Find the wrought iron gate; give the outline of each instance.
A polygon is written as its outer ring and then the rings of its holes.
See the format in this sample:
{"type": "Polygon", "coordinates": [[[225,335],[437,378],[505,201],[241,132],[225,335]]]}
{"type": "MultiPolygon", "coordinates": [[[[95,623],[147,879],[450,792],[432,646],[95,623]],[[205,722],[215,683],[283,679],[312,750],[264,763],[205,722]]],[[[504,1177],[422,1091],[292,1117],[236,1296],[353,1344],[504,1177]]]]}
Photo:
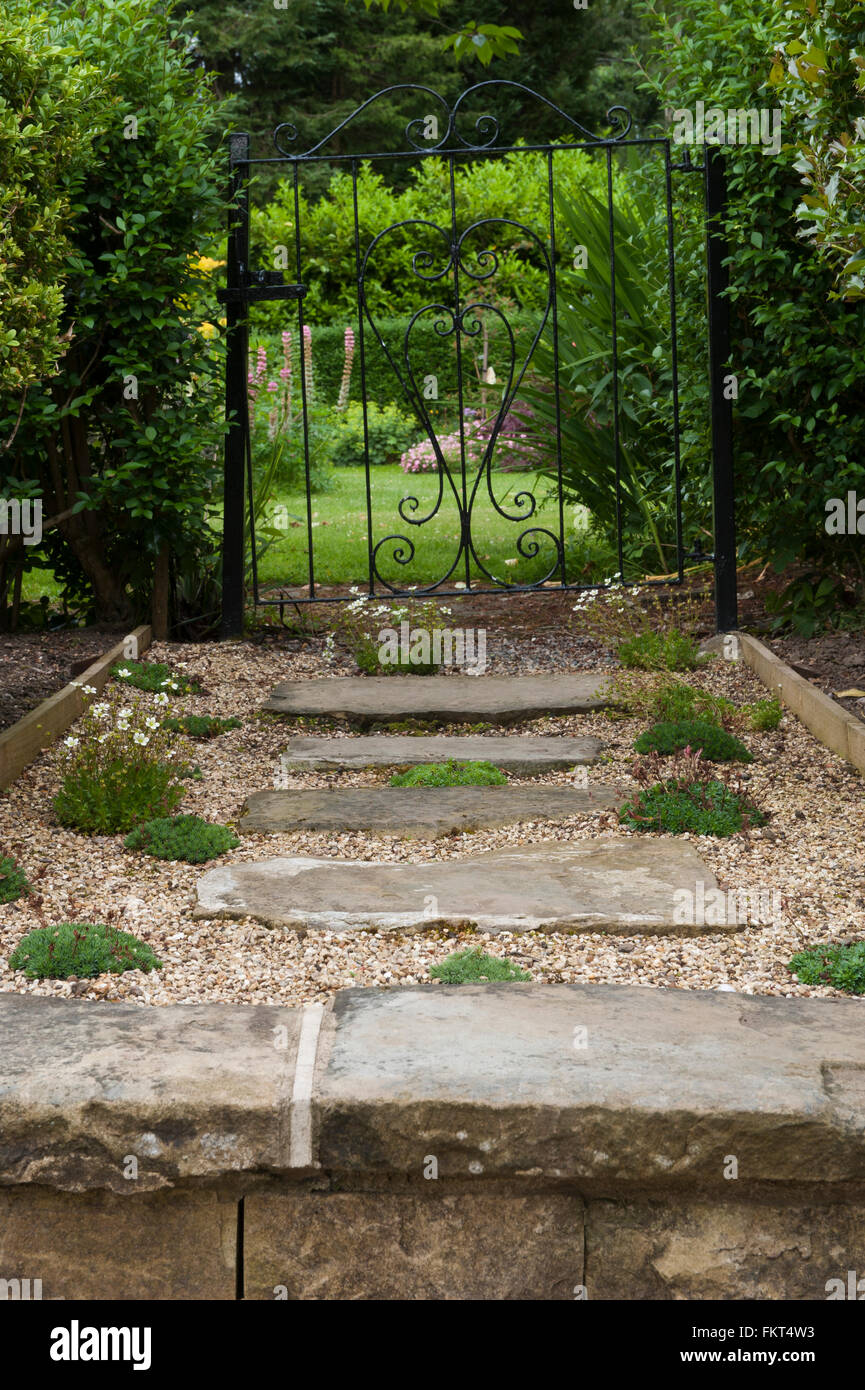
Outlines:
{"type": "Polygon", "coordinates": [[[675,509],[675,564],[660,582],[682,584],[686,560],[698,557],[714,561],[716,625],[720,632],[736,627],[736,577],[730,404],[724,378],[729,350],[724,241],[717,227],[725,196],[724,159],[717,148],[701,146],[702,164],[692,162],[689,147],[674,161],[670,138],[630,139],[631,119],[624,107],[607,112],[612,134],[599,138],[542,97],[517,83],[494,79],[467,89],[452,105],[431,89],[408,83],[377,93],[312,148],[299,152],[296,128],[282,124],[274,133],[275,156],[252,158],[248,134],[229,136],[231,195],[226,284],[219,297],[226,307],[226,435],[223,537],[223,637],[242,633],[249,556],[254,603],[282,608],[287,604],[337,601],[348,594],[322,593],[316,570],[315,502],[310,487],[310,406],[305,356],[308,351],[300,190],[302,171],[326,162],[349,172],[353,191],[359,370],[363,416],[366,534],[365,592],[390,598],[402,594],[448,596],[586,588],[568,573],[565,540],[558,337],[560,256],[557,250],[554,162],[574,150],[590,152],[605,164],[609,233],[611,438],[615,456],[616,546],[623,577],[620,327],[625,314],[618,304],[612,160],[623,150],[654,152],[661,160],[670,338],[672,448],[671,490],[675,509]],[[296,315],[301,407],[294,426],[302,445],[306,485],[305,512],[293,522],[308,554],[304,584],[260,586],[248,387],[248,316],[255,303],[280,300],[296,315]],[[681,425],[674,236],[674,176],[703,176],[707,238],[708,336],[714,524],[713,551],[686,550],[682,525],[681,425]],[[370,343],[382,350],[428,439],[437,464],[434,499],[422,502],[409,474],[395,514],[382,520],[375,513],[368,428],[367,369],[370,343]],[[494,458],[543,332],[552,346],[558,477],[553,479],[552,521],[539,515],[538,497],[525,484],[505,507],[494,492],[494,458]],[[545,160],[547,212],[543,234],[517,217],[489,215],[459,227],[454,174],[465,161],[535,154],[545,160]],[[358,172],[362,165],[393,160],[440,161],[446,175],[447,209],[444,219],[407,219],[366,237],[358,213],[358,172]],[[519,363],[507,313],[483,298],[484,286],[499,266],[493,238],[507,229],[526,240],[547,278],[547,301],[528,353],[519,363]],[[426,239],[405,266],[429,299],[409,317],[399,354],[382,337],[369,291],[369,268],[386,234],[411,228],[426,239]],[[294,194],[293,279],[286,283],[283,271],[251,266],[249,177],[264,165],[285,170],[294,194]],[[510,344],[509,363],[501,399],[473,455],[468,443],[465,400],[466,358],[485,312],[498,316],[510,344]],[[426,403],[412,356],[411,334],[420,317],[438,314],[436,333],[454,339],[456,430],[448,454],[426,403]],[[496,116],[484,113],[475,119],[471,139],[461,129],[470,101],[497,88],[514,91],[556,113],[568,140],[533,144],[502,141],[496,116]],[[404,131],[405,147],[390,152],[346,154],[339,147],[341,134],[374,102],[398,92],[418,93],[437,115],[413,118],[404,131]],[[547,557],[529,581],[511,582],[488,566],[478,519],[482,504],[513,525],[516,555],[524,560],[547,557]],[[453,552],[443,573],[418,580],[411,571],[420,529],[439,515],[446,502],[456,519],[453,552]],[[490,243],[468,255],[469,237],[489,234],[490,243]],[[431,238],[442,246],[438,260],[429,248],[431,238]],[[374,541],[374,524],[388,532],[374,541]],[[385,555],[392,573],[382,570],[385,555]]]}

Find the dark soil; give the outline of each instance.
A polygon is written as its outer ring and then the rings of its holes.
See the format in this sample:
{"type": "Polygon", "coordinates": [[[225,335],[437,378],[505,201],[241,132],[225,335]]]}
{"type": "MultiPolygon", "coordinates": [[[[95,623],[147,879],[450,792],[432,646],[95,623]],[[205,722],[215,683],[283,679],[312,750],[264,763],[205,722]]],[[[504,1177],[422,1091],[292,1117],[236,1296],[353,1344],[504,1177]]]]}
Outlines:
{"type": "Polygon", "coordinates": [[[89,664],[101,657],[125,635],[126,630],[100,626],[65,631],[45,631],[16,634],[0,634],[0,729],[7,728],[47,698],[62,689],[73,677],[73,665],[85,661],[89,664]]]}

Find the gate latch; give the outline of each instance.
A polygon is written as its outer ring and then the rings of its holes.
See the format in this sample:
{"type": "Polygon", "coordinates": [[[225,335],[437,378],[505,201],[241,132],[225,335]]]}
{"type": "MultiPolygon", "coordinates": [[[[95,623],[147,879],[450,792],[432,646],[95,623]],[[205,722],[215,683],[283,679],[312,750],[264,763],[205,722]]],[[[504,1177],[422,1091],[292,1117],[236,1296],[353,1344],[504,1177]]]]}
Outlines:
{"type": "Polygon", "coordinates": [[[228,304],[244,304],[269,300],[280,300],[301,299],[307,292],[307,287],[300,283],[285,284],[282,271],[276,270],[248,270],[245,266],[240,265],[240,285],[220,289],[217,293],[218,302],[228,304]]]}

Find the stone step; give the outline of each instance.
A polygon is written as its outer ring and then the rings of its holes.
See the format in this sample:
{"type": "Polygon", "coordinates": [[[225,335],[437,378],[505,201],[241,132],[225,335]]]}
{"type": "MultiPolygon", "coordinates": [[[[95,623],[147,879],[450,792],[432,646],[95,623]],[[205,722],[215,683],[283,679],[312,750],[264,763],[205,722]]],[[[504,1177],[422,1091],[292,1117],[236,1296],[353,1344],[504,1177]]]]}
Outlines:
{"type": "Polygon", "coordinates": [[[587,788],[542,785],[530,786],[382,787],[260,791],[249,796],[239,826],[240,833],[285,832],[304,830],[380,832],[399,836],[430,838],[523,822],[558,820],[619,805],[626,799],[627,790],[599,784],[587,788]]]}
{"type": "Polygon", "coordinates": [[[677,890],[708,893],[718,886],[689,841],[609,836],[576,843],[538,843],[483,853],[462,859],[419,864],[296,857],[220,866],[204,874],[198,882],[197,918],[253,918],[266,925],[304,931],[341,931],[361,929],[406,932],[473,926],[482,931],[607,932],[620,935],[715,934],[736,928],[677,924],[677,890]]]}
{"type": "Polygon", "coordinates": [[[600,696],[607,679],[587,672],[564,675],[502,676],[447,676],[337,677],[281,682],[263,707],[266,711],[294,716],[325,716],[350,719],[362,724],[406,719],[509,723],[554,714],[574,714],[596,710],[608,703],[600,696]]]}
{"type": "Polygon", "coordinates": [[[591,736],[573,737],[542,737],[517,735],[494,737],[468,736],[361,735],[345,738],[298,736],[290,739],[281,758],[281,766],[286,771],[365,769],[376,767],[405,767],[454,759],[460,761],[486,760],[502,770],[524,776],[595,763],[604,745],[601,740],[591,736]]]}

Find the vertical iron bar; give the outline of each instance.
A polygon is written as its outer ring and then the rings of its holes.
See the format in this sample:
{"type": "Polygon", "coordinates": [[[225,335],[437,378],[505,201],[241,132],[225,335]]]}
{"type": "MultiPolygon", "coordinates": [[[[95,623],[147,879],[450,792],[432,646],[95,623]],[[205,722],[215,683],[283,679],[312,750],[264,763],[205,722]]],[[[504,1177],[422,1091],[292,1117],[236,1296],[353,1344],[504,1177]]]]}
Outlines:
{"type": "Polygon", "coordinates": [[[614,454],[615,460],[617,552],[619,567],[619,582],[624,583],[623,545],[621,507],[621,475],[619,411],[617,313],[613,189],[612,170],[612,149],[607,145],[606,152],[609,226],[610,282],[610,295],[612,338],[614,454]]]}
{"type": "Polygon", "coordinates": [[[471,586],[471,528],[467,497],[464,401],[462,362],[462,328],[460,320],[460,293],[459,260],[457,250],[457,237],[454,154],[448,157],[453,270],[454,274],[454,320],[456,344],[461,476],[461,544],[465,549],[465,581],[467,593],[471,586]]]}
{"type": "Polygon", "coordinates": [[[725,292],[729,284],[728,270],[724,263],[730,252],[721,222],[727,201],[724,156],[719,148],[706,145],[704,149],[706,201],[708,310],[713,478],[715,601],[716,632],[726,632],[738,627],[734,480],[732,442],[732,401],[725,398],[724,378],[730,355],[730,329],[729,306],[725,292]]]}
{"type": "MultiPolygon", "coordinates": [[[[226,429],[224,461],[222,561],[222,605],[220,637],[225,640],[242,636],[244,620],[245,519],[244,512],[244,478],[249,427],[247,385],[247,304],[238,300],[226,302],[226,372],[225,395],[226,429]]],[[[241,290],[248,269],[249,203],[247,184],[250,136],[239,131],[229,136],[229,185],[230,201],[226,266],[226,286],[228,290],[241,290]]]]}
{"type": "Polygon", "coordinates": [[[670,141],[666,140],[664,146],[668,268],[671,344],[671,363],[673,406],[674,479],[675,485],[677,568],[679,584],[684,580],[682,520],[680,425],[678,365],[676,285],[673,222],[671,163],[670,141]]]}
{"type": "MultiPolygon", "coordinates": [[[[314,600],[315,589],[310,464],[309,449],[308,411],[310,403],[307,396],[306,369],[306,352],[304,329],[303,298],[298,297],[298,320],[303,434],[304,450],[307,527],[309,597],[314,600]]],[[[301,243],[298,163],[293,163],[293,184],[295,232],[296,281],[301,282],[301,243]]]]}
{"type": "Polygon", "coordinates": [[[369,596],[374,596],[375,562],[373,543],[373,521],[371,487],[371,473],[369,447],[368,409],[365,364],[364,309],[364,291],[360,250],[358,197],[357,183],[358,163],[354,158],[351,164],[352,176],[355,258],[357,278],[358,330],[358,346],[360,363],[361,396],[363,419],[365,474],[365,485],[367,516],[368,588],[369,596]]]}
{"type": "Polygon", "coordinates": [[[551,149],[547,155],[548,171],[548,198],[550,235],[552,319],[553,337],[554,381],[556,420],[556,451],[559,521],[560,568],[562,585],[566,585],[563,486],[563,472],[561,438],[561,414],[558,341],[556,249],[554,198],[553,153],[551,149]]]}

